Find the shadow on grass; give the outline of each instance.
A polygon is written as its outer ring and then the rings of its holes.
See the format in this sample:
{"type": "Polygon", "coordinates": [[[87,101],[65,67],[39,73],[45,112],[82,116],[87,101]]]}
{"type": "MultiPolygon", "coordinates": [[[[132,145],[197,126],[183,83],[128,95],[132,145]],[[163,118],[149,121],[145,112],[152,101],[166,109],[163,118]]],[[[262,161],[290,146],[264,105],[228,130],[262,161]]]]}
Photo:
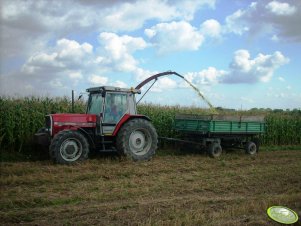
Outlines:
{"type": "MultiPolygon", "coordinates": [[[[5,149],[1,148],[0,153],[0,162],[17,162],[26,161],[30,162],[35,161],[49,161],[49,156],[48,149],[37,145],[23,147],[20,151],[12,149],[5,149]]],[[[155,156],[178,156],[193,155],[208,156],[207,152],[202,148],[196,145],[187,144],[183,145],[167,144],[159,144],[158,150],[156,152],[155,156]]],[[[106,151],[91,151],[89,155],[89,159],[101,159],[106,160],[121,161],[126,158],[119,155],[116,150],[108,150],[106,151]]],[[[293,150],[301,150],[301,145],[287,145],[285,146],[260,146],[260,152],[270,151],[293,150]]],[[[228,148],[223,150],[223,155],[230,154],[244,154],[244,150],[240,149],[228,148]]]]}
{"type": "Polygon", "coordinates": [[[167,156],[171,155],[176,156],[195,155],[202,155],[206,156],[207,155],[206,150],[205,150],[201,147],[199,145],[189,144],[178,144],[172,143],[168,144],[164,143],[163,144],[161,143],[156,153],[159,156],[167,156]]]}
{"type": "Polygon", "coordinates": [[[261,146],[260,152],[261,151],[272,151],[287,150],[301,150],[301,145],[283,145],[275,146],[269,145],[271,146],[261,146]]]}
{"type": "Polygon", "coordinates": [[[0,152],[0,156],[1,162],[12,162],[27,161],[31,162],[32,161],[38,161],[49,160],[49,153],[48,149],[41,146],[33,145],[27,145],[22,147],[22,149],[6,148],[1,148],[0,152]]]}

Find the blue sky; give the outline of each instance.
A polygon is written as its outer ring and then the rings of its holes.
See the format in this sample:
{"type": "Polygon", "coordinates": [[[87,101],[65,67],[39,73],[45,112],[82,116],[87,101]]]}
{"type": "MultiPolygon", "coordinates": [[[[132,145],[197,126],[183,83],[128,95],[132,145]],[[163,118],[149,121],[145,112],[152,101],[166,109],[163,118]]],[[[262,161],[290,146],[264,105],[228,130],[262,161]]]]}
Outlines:
{"type": "MultiPolygon", "coordinates": [[[[13,96],[59,96],[70,95],[72,88],[78,94],[89,87],[107,85],[123,87],[134,87],[144,79],[156,73],[170,70],[178,72],[198,87],[214,106],[239,109],[262,108],[301,108],[301,47],[301,1],[265,0],[256,1],[238,0],[191,0],[99,1],[95,0],[31,1],[3,0],[1,4],[1,54],[0,95],[13,96]]],[[[177,105],[207,107],[205,102],[199,99],[196,93],[182,80],[174,76],[162,77],[145,97],[144,102],[165,105],[177,105]]]]}

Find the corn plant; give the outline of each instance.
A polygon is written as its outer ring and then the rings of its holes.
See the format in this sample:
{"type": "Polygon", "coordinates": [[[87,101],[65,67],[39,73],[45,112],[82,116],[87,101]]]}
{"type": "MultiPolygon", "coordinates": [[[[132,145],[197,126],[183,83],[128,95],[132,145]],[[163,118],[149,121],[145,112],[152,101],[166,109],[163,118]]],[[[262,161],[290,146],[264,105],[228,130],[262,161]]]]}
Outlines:
{"type": "MultiPolygon", "coordinates": [[[[0,97],[0,148],[8,148],[16,150],[21,150],[23,146],[30,144],[34,133],[40,128],[44,126],[44,115],[52,113],[71,113],[71,100],[66,97],[60,98],[38,97],[12,98],[8,97],[0,97]]],[[[266,121],[266,132],[262,137],[262,143],[265,145],[301,145],[301,110],[291,111],[274,112],[270,110],[260,111],[227,111],[219,109],[219,114],[238,115],[256,115],[261,114],[265,115],[266,121]]],[[[151,119],[157,130],[159,136],[170,137],[178,136],[173,129],[174,118],[176,114],[195,114],[202,115],[211,114],[210,110],[193,107],[169,106],[163,106],[157,105],[146,104],[142,105],[138,105],[138,112],[147,116],[151,119]]],[[[84,113],[85,109],[85,104],[80,100],[75,103],[75,113],[84,113]]]]}

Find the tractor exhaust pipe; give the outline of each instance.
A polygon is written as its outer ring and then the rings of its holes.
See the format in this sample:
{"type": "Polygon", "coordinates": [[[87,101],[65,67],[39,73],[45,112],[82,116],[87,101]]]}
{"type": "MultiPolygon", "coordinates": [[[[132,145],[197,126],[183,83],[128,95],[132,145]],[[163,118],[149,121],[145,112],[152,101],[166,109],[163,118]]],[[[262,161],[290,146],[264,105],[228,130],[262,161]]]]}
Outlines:
{"type": "Polygon", "coordinates": [[[74,112],[74,90],[72,90],[71,104],[71,108],[73,114],[74,112]]]}

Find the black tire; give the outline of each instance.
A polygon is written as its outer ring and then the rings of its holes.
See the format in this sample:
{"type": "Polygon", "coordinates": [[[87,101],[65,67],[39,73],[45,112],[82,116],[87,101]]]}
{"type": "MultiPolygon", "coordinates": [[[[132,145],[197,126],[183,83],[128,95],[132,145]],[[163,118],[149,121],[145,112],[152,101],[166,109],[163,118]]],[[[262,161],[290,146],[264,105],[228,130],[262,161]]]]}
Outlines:
{"type": "Polygon", "coordinates": [[[255,143],[257,148],[257,154],[259,152],[260,148],[260,139],[255,137],[255,139],[254,137],[251,141],[255,143]]]}
{"type": "Polygon", "coordinates": [[[215,158],[219,157],[222,153],[222,148],[220,144],[215,142],[213,142],[213,143],[209,145],[208,149],[208,153],[210,157],[215,158]]]}
{"type": "Polygon", "coordinates": [[[158,143],[158,138],[157,133],[153,125],[147,120],[139,118],[140,119],[133,119],[125,123],[120,130],[116,138],[116,148],[120,155],[124,155],[129,158],[135,161],[150,160],[155,153],[158,143]]]}
{"type": "Polygon", "coordinates": [[[249,142],[245,145],[245,148],[246,154],[253,155],[255,155],[257,152],[257,147],[255,143],[251,141],[249,142]]]}
{"type": "Polygon", "coordinates": [[[77,131],[68,130],[64,130],[55,135],[53,139],[49,148],[49,153],[51,158],[53,162],[60,164],[72,164],[76,162],[82,161],[88,158],[89,150],[89,145],[84,135],[77,131]]]}

